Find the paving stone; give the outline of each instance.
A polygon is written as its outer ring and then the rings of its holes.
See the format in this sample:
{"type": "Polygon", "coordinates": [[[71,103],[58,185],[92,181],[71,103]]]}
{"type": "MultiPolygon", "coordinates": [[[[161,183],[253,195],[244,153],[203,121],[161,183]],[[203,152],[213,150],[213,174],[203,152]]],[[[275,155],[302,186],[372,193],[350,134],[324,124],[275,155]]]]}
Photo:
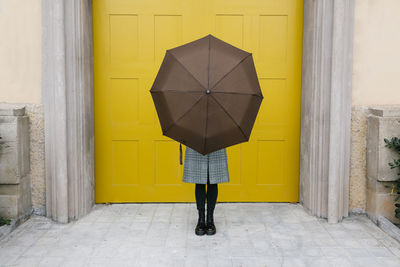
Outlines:
{"type": "Polygon", "coordinates": [[[208,259],[205,257],[194,256],[190,256],[186,258],[184,265],[186,267],[207,267],[208,265],[208,259]]]}
{"type": "Polygon", "coordinates": [[[336,267],[353,267],[353,266],[349,259],[344,257],[327,257],[327,259],[330,265],[336,267]]]}
{"type": "Polygon", "coordinates": [[[345,248],[339,247],[322,247],[320,248],[324,256],[325,255],[327,257],[341,257],[346,254],[345,252],[345,248]]]}
{"type": "Polygon", "coordinates": [[[208,267],[232,267],[232,262],[231,258],[227,257],[224,257],[221,256],[217,257],[208,257],[208,267]]]}
{"type": "Polygon", "coordinates": [[[7,266],[39,266],[39,264],[42,260],[42,257],[36,257],[26,256],[22,256],[11,262],[9,262],[8,261],[7,266]]]}
{"type": "Polygon", "coordinates": [[[367,248],[367,251],[372,255],[376,257],[389,257],[394,256],[387,248],[383,247],[369,247],[371,248],[367,248]]]}
{"type": "Polygon", "coordinates": [[[352,266],[367,267],[376,267],[380,265],[375,257],[366,256],[368,257],[352,257],[351,256],[350,261],[352,265],[352,266]]]}
{"type": "Polygon", "coordinates": [[[45,255],[47,252],[49,248],[49,246],[45,245],[37,245],[35,244],[27,249],[21,256],[22,257],[37,257],[39,258],[45,255]]]}
{"type": "Polygon", "coordinates": [[[380,262],[380,266],[390,267],[394,266],[393,267],[397,266],[396,267],[400,266],[400,259],[396,257],[392,256],[388,257],[378,257],[376,258],[378,262],[379,264],[380,262]]]}
{"type": "MultiPolygon", "coordinates": [[[[47,266],[50,267],[59,266],[64,262],[66,258],[62,257],[43,257],[38,264],[39,266],[43,267],[47,266]]],[[[64,255],[67,257],[67,254],[64,255]]]]}

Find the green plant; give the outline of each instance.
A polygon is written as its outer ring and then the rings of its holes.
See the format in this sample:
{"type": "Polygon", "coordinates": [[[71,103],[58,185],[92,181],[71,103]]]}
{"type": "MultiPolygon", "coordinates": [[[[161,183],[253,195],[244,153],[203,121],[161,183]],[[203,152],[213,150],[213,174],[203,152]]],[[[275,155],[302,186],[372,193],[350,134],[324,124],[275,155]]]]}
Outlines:
{"type": "Polygon", "coordinates": [[[7,218],[0,217],[0,226],[6,225],[10,225],[11,220],[9,219],[5,219],[7,218]]]}
{"type": "Polygon", "coordinates": [[[393,169],[397,168],[398,170],[397,174],[398,178],[398,179],[394,181],[394,183],[392,186],[391,196],[395,191],[397,196],[396,196],[394,202],[395,200],[395,217],[400,219],[400,204],[398,201],[400,197],[400,139],[397,137],[392,137],[391,140],[384,138],[385,146],[394,151],[399,155],[399,159],[394,159],[393,162],[389,162],[388,165],[389,165],[391,169],[393,169]]]}

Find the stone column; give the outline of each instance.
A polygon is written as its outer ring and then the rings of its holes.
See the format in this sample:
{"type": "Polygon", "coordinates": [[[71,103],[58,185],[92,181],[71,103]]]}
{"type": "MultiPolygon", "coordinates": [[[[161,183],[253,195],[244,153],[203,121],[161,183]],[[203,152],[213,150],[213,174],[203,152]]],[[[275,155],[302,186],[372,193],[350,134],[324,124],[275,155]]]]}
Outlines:
{"type": "Polygon", "coordinates": [[[395,181],[399,178],[397,174],[399,170],[391,169],[388,163],[399,158],[398,154],[385,146],[384,137],[390,140],[393,136],[400,138],[400,106],[383,106],[379,107],[374,107],[369,109],[370,113],[367,117],[367,212],[369,217],[376,223],[379,216],[381,215],[393,222],[400,223],[400,219],[394,217],[394,202],[395,194],[391,195],[391,188],[395,181]],[[385,185],[390,186],[390,188],[386,188],[385,185]]]}
{"type": "Polygon", "coordinates": [[[300,201],[310,213],[319,217],[327,218],[329,222],[337,222],[348,215],[349,181],[350,149],[350,135],[352,82],[352,63],[354,4],[354,0],[304,0],[304,7],[302,87],[301,118],[300,186],[300,201]]]}
{"type": "Polygon", "coordinates": [[[29,123],[28,116],[25,116],[25,107],[4,104],[0,104],[0,194],[0,216],[17,220],[26,216],[32,212],[31,193],[31,181],[29,173],[29,168],[30,164],[29,157],[29,123]]]}
{"type": "Polygon", "coordinates": [[[46,214],[54,220],[65,223],[79,218],[90,212],[94,202],[94,125],[92,67],[92,9],[90,0],[42,0],[42,92],[44,108],[45,126],[45,153],[46,175],[46,214]]]}

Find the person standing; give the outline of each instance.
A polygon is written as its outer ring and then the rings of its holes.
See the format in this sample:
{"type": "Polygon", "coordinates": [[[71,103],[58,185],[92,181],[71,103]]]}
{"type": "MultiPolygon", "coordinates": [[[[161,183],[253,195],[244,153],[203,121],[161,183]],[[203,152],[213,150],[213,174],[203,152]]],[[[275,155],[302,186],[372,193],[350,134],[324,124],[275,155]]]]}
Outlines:
{"type": "Polygon", "coordinates": [[[195,230],[195,235],[214,235],[216,232],[213,215],[217,200],[218,194],[218,184],[228,182],[230,181],[227,160],[226,148],[225,148],[203,155],[194,150],[189,147],[186,147],[182,181],[188,183],[195,183],[195,198],[199,217],[195,230]],[[205,203],[207,199],[207,219],[205,219],[205,203]]]}

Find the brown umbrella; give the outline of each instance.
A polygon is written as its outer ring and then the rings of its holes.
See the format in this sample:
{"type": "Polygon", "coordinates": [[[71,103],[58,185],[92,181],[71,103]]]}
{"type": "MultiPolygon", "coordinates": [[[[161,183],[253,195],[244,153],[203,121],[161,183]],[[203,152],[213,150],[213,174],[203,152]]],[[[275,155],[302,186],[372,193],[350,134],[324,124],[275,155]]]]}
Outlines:
{"type": "Polygon", "coordinates": [[[158,114],[163,134],[191,148],[204,155],[223,148],[248,141],[263,97],[258,80],[253,60],[252,54],[237,48],[217,38],[211,34],[199,39],[166,51],[163,61],[150,91],[158,114]]]}

